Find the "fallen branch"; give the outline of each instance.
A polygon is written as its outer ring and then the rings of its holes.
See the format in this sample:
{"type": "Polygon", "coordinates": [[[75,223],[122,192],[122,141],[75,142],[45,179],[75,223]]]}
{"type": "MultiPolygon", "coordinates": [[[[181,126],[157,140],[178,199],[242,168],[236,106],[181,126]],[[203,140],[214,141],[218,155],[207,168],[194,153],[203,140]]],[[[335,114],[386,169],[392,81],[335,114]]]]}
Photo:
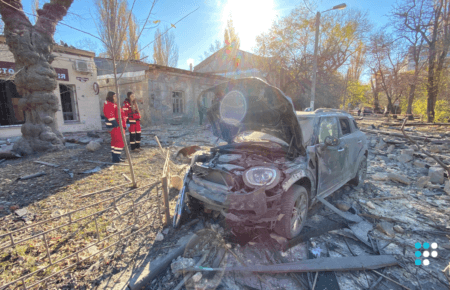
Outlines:
{"type": "Polygon", "coordinates": [[[416,142],[407,135],[406,134],[404,130],[404,125],[406,124],[407,120],[407,118],[405,118],[402,125],[401,130],[404,136],[414,144],[416,145],[419,150],[429,157],[434,159],[438,164],[446,170],[449,177],[450,177],[450,167],[446,166],[442,161],[433,155],[427,152],[416,142]]]}
{"type": "Polygon", "coordinates": [[[132,180],[124,173],[122,173],[122,174],[127,181],[132,182],[132,180]]]}
{"type": "Polygon", "coordinates": [[[78,197],[82,198],[94,195],[100,193],[108,191],[112,189],[126,185],[130,183],[131,182],[129,182],[115,186],[100,190],[101,191],[98,191],[86,194],[79,196],[78,197]]]}
{"type": "Polygon", "coordinates": [[[41,161],[34,161],[32,162],[36,163],[49,166],[57,168],[58,167],[60,166],[55,164],[54,164],[41,161]]]}
{"type": "Polygon", "coordinates": [[[47,174],[44,172],[40,172],[35,174],[34,174],[21,177],[20,177],[15,181],[21,180],[25,180],[37,177],[39,177],[47,174]]]}

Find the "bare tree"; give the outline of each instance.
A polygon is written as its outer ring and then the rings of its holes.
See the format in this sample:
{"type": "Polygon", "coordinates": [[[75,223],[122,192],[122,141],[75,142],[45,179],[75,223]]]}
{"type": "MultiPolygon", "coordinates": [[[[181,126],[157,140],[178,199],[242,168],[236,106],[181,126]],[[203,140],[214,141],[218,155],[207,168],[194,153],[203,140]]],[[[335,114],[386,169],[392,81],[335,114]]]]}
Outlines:
{"type": "Polygon", "coordinates": [[[84,38],[82,39],[77,41],[74,46],[80,49],[86,50],[88,51],[95,52],[97,55],[98,49],[98,43],[89,38],[84,38]]]}
{"type": "Polygon", "coordinates": [[[125,50],[124,43],[126,39],[129,14],[127,11],[127,4],[126,0],[95,0],[98,15],[97,28],[107,56],[111,58],[115,56],[119,59],[123,59],[125,50]]]}
{"type": "MultiPolygon", "coordinates": [[[[261,72],[274,67],[279,74],[284,74],[284,80],[281,89],[291,95],[298,96],[304,96],[304,100],[309,100],[309,91],[311,87],[311,74],[313,67],[315,24],[315,14],[305,7],[299,6],[293,10],[290,14],[279,21],[274,23],[269,31],[257,37],[255,52],[262,58],[261,72]],[[271,61],[265,61],[267,57],[271,57],[271,61]]],[[[350,62],[351,57],[362,49],[361,43],[364,43],[371,28],[366,14],[352,9],[347,9],[340,11],[331,11],[323,15],[321,19],[317,72],[318,84],[316,96],[317,106],[336,107],[342,102],[341,93],[345,91],[345,80],[338,71],[342,67],[350,62]]],[[[360,74],[360,65],[352,75],[360,74]]],[[[357,61],[362,63],[362,53],[357,61]]],[[[303,107],[310,102],[303,101],[303,107]]]]}
{"type": "Polygon", "coordinates": [[[38,22],[37,21],[38,16],[37,15],[37,11],[39,8],[39,0],[33,0],[31,4],[32,11],[34,23],[38,22]]]}
{"type": "Polygon", "coordinates": [[[57,86],[56,79],[57,75],[51,64],[55,58],[53,54],[53,37],[57,24],[66,14],[73,0],[52,0],[44,5],[42,9],[37,10],[37,20],[34,26],[25,14],[20,0],[1,0],[0,5],[0,13],[5,26],[4,30],[8,47],[14,56],[16,67],[15,83],[18,92],[22,97],[19,104],[25,113],[25,122],[22,126],[22,138],[14,146],[14,150],[19,153],[30,154],[35,151],[57,150],[64,148],[64,139],[58,128],[55,117],[59,102],[58,97],[53,93],[57,86]]]}
{"type": "Polygon", "coordinates": [[[426,64],[426,61],[422,60],[425,52],[425,40],[422,34],[416,29],[412,30],[407,26],[417,28],[423,21],[424,16],[425,18],[424,11],[423,2],[417,0],[416,4],[410,5],[403,3],[397,3],[394,7],[390,17],[393,24],[394,30],[399,36],[405,39],[410,46],[408,50],[408,62],[414,62],[413,76],[409,78],[409,85],[410,87],[408,101],[407,114],[409,114],[408,119],[413,120],[412,111],[412,106],[414,99],[416,88],[419,82],[419,77],[426,64]],[[406,14],[414,15],[414,17],[405,17],[406,14]]]}
{"type": "Polygon", "coordinates": [[[204,51],[203,55],[200,55],[199,57],[201,61],[205,60],[207,58],[211,55],[218,51],[219,50],[226,45],[225,44],[224,42],[223,44],[220,42],[221,41],[216,39],[214,44],[211,44],[208,50],[206,51],[204,51]]]}
{"type": "Polygon", "coordinates": [[[439,85],[444,67],[444,62],[450,47],[450,0],[438,0],[434,1],[424,0],[406,0],[395,8],[394,13],[399,22],[403,22],[403,30],[415,33],[419,33],[425,44],[428,51],[428,78],[427,89],[428,93],[427,108],[428,122],[433,122],[435,117],[435,106],[439,90],[439,85]]]}
{"type": "MultiPolygon", "coordinates": [[[[158,27],[155,33],[155,40],[153,48],[153,59],[155,64],[172,67],[176,67],[178,62],[178,47],[175,43],[175,37],[173,32],[162,34],[158,27]]],[[[164,30],[168,31],[168,27],[165,27],[164,30]]]]}
{"type": "Polygon", "coordinates": [[[387,34],[383,31],[380,31],[372,35],[369,48],[371,57],[369,65],[373,75],[379,83],[381,88],[385,94],[388,101],[388,110],[392,113],[396,113],[393,104],[396,101],[401,99],[405,94],[407,90],[405,83],[406,75],[402,73],[406,66],[405,61],[406,53],[400,40],[394,40],[392,36],[387,34]]]}

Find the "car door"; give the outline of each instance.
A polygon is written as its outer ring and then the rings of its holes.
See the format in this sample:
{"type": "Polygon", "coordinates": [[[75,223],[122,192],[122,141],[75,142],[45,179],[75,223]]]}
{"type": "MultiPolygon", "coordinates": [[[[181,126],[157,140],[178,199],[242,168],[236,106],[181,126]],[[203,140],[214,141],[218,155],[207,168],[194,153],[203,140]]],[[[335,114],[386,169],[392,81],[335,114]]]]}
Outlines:
{"type": "Polygon", "coordinates": [[[318,184],[317,191],[318,195],[322,194],[332,192],[334,187],[340,182],[339,178],[341,175],[345,165],[344,158],[344,153],[345,149],[340,141],[337,146],[325,146],[324,141],[327,136],[335,137],[339,139],[339,130],[338,119],[334,116],[325,116],[320,118],[318,137],[317,138],[316,151],[318,162],[318,184]]]}
{"type": "Polygon", "coordinates": [[[344,151],[342,152],[344,165],[344,169],[342,173],[342,179],[349,180],[354,177],[353,175],[354,169],[353,171],[353,166],[357,166],[355,163],[357,162],[356,158],[357,158],[356,146],[357,142],[356,137],[353,133],[353,130],[350,121],[347,117],[339,117],[339,123],[341,131],[340,142],[341,148],[344,148],[344,151]]]}

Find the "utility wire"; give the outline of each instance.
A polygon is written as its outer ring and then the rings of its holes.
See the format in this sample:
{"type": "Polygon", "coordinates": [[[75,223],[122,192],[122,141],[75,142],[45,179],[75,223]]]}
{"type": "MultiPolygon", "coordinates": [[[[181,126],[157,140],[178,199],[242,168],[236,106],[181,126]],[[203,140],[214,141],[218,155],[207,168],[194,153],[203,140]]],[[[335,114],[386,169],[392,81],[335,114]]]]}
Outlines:
{"type": "MultiPolygon", "coordinates": [[[[44,16],[39,16],[32,13],[25,12],[24,10],[18,8],[13,6],[8,3],[7,3],[2,0],[0,0],[0,2],[1,2],[10,7],[17,10],[29,15],[36,17],[41,17],[45,19],[49,20],[53,22],[54,20],[55,19],[51,19],[44,16]]],[[[103,42],[102,39],[90,33],[74,27],[64,23],[65,22],[59,21],[58,23],[78,31],[89,35],[98,39],[103,42]]]]}

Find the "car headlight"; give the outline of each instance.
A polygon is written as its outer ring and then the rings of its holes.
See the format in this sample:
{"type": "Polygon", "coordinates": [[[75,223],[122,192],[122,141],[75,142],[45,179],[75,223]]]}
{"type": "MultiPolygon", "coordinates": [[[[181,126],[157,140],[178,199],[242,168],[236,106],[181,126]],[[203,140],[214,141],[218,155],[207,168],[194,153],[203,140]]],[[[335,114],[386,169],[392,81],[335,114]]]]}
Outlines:
{"type": "Polygon", "coordinates": [[[274,187],[278,184],[280,177],[280,173],[276,168],[264,167],[254,167],[245,171],[243,180],[247,186],[252,187],[257,187],[266,186],[266,189],[270,189],[274,187]]]}

